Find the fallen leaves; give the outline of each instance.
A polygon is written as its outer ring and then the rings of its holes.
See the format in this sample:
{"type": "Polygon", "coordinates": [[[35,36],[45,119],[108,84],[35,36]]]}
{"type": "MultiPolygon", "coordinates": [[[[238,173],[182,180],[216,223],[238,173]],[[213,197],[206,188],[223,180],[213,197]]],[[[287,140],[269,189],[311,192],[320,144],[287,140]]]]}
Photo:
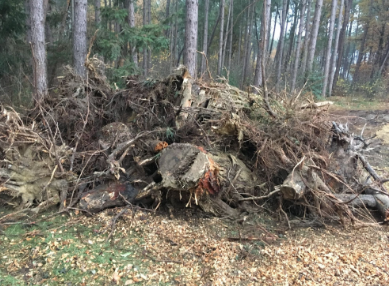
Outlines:
{"type": "Polygon", "coordinates": [[[388,234],[386,230],[365,229],[344,231],[337,227],[323,230],[300,229],[288,232],[280,231],[278,237],[273,230],[274,222],[269,226],[262,224],[253,217],[249,217],[242,225],[232,222],[223,222],[217,218],[201,218],[189,208],[177,213],[174,219],[170,219],[164,214],[152,214],[137,210],[123,215],[122,219],[118,221],[110,242],[105,242],[109,231],[106,227],[121,209],[107,210],[93,217],[87,218],[70,228],[65,227],[44,231],[30,231],[28,236],[22,235],[15,237],[0,236],[0,250],[3,254],[0,259],[0,276],[7,274],[36,284],[51,281],[61,284],[70,282],[82,285],[157,285],[161,283],[187,285],[344,285],[362,284],[381,285],[387,283],[389,278],[388,258],[389,254],[388,234]]]}

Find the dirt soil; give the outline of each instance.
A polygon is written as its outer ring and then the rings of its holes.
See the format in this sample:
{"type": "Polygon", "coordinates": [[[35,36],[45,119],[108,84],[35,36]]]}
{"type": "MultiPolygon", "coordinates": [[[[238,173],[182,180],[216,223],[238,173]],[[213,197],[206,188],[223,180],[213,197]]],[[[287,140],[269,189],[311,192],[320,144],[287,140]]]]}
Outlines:
{"type": "MultiPolygon", "coordinates": [[[[267,213],[250,215],[238,222],[206,216],[194,207],[172,211],[163,206],[156,213],[139,210],[129,211],[119,218],[112,233],[111,224],[122,209],[108,209],[90,218],[75,213],[71,219],[64,217],[50,219],[32,226],[8,225],[0,230],[0,285],[213,285],[389,285],[389,227],[354,229],[343,229],[340,225],[330,226],[321,229],[303,228],[288,230],[285,218],[272,218],[267,213]]],[[[352,131],[359,134],[366,122],[364,137],[379,133],[381,148],[373,151],[368,158],[370,162],[383,176],[387,177],[389,153],[387,135],[389,123],[388,110],[355,111],[331,110],[331,118],[338,116],[347,122],[352,131]]]]}

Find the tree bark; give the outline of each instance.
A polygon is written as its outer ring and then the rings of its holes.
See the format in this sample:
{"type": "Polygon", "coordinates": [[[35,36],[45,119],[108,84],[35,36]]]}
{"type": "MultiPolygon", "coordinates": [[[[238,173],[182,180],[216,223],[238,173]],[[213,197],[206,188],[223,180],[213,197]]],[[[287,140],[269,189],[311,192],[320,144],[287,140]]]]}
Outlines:
{"type": "Polygon", "coordinates": [[[184,64],[188,69],[189,72],[192,77],[195,77],[196,73],[196,54],[198,26],[198,0],[186,0],[186,11],[187,11],[186,15],[185,38],[185,45],[184,64]]]}
{"type": "Polygon", "coordinates": [[[205,4],[205,9],[204,18],[205,16],[204,23],[203,44],[203,48],[204,56],[202,56],[201,63],[201,69],[200,73],[202,74],[205,72],[207,64],[207,58],[208,40],[208,24],[209,6],[209,0],[205,0],[204,6],[205,4]]]}
{"type": "Polygon", "coordinates": [[[310,36],[310,22],[311,2],[312,1],[308,0],[307,3],[307,7],[308,7],[307,11],[306,22],[306,27],[304,43],[303,56],[301,64],[301,75],[304,76],[306,71],[306,66],[308,55],[310,36]]]}
{"type": "Polygon", "coordinates": [[[302,48],[302,35],[304,27],[304,19],[306,4],[306,0],[302,0],[300,6],[301,4],[300,21],[299,28],[298,32],[296,49],[295,60],[292,75],[293,73],[290,91],[292,95],[294,91],[296,86],[296,82],[300,57],[300,52],[302,48]]]}
{"type": "Polygon", "coordinates": [[[367,38],[369,27],[369,22],[372,18],[372,12],[373,0],[370,1],[369,14],[369,18],[370,18],[366,23],[364,29],[363,35],[362,37],[361,44],[357,61],[355,71],[354,73],[352,82],[351,87],[352,88],[355,86],[357,81],[358,81],[359,71],[364,55],[365,47],[365,45],[367,38]]]}
{"type": "Polygon", "coordinates": [[[34,84],[36,91],[34,97],[37,102],[41,102],[43,98],[47,93],[47,63],[45,43],[45,21],[44,0],[30,0],[30,11],[31,33],[31,38],[33,58],[33,66],[34,84]]]}
{"type": "MultiPolygon", "coordinates": [[[[265,62],[267,52],[268,44],[268,36],[269,26],[267,26],[261,25],[260,31],[259,50],[256,66],[255,73],[254,82],[254,86],[259,87],[262,83],[262,73],[261,68],[263,62],[265,67],[265,62]]],[[[271,5],[271,0],[265,0],[264,3],[264,9],[263,20],[266,25],[271,21],[269,21],[271,5]]]]}
{"type": "Polygon", "coordinates": [[[95,22],[97,26],[100,24],[101,20],[100,7],[101,9],[101,0],[95,0],[95,22]]]}
{"type": "Polygon", "coordinates": [[[299,5],[295,4],[294,20],[290,30],[289,43],[287,53],[285,58],[284,73],[287,71],[290,61],[292,52],[294,47],[294,41],[295,31],[297,27],[298,23],[298,15],[299,5]]]}
{"type": "Polygon", "coordinates": [[[279,92],[280,81],[283,52],[284,44],[284,38],[286,21],[287,9],[287,0],[283,0],[282,14],[281,27],[279,42],[277,54],[276,68],[277,72],[276,71],[277,76],[276,81],[276,87],[275,85],[276,92],[279,92]]]}
{"type": "Polygon", "coordinates": [[[338,47],[339,40],[341,28],[342,28],[343,9],[344,7],[344,0],[340,0],[340,7],[339,12],[338,25],[337,29],[336,34],[335,44],[331,61],[331,66],[329,78],[328,95],[329,96],[331,96],[332,90],[333,80],[333,76],[336,65],[336,59],[338,47]]]}
{"type": "Polygon", "coordinates": [[[316,45],[317,41],[318,31],[319,33],[319,28],[321,13],[321,9],[323,4],[323,0],[317,0],[316,4],[314,17],[312,26],[312,30],[310,38],[310,42],[308,59],[306,67],[307,71],[306,72],[306,77],[307,79],[309,75],[312,71],[316,45]]]}
{"type": "Polygon", "coordinates": [[[220,77],[221,73],[222,67],[223,47],[223,43],[224,27],[224,8],[225,2],[224,0],[220,0],[220,25],[219,44],[218,63],[218,68],[217,73],[220,77]]]}
{"type": "Polygon", "coordinates": [[[175,12],[176,16],[175,20],[173,36],[173,48],[172,52],[174,61],[176,61],[176,62],[173,62],[173,64],[177,63],[176,59],[177,59],[177,49],[178,25],[178,18],[177,14],[178,10],[178,0],[175,0],[175,12]]]}
{"type": "MultiPolygon", "coordinates": [[[[147,57],[148,57],[147,53],[147,49],[145,46],[143,49],[143,68],[144,76],[147,77],[148,75],[148,65],[147,61],[148,61],[147,57]]],[[[148,0],[143,0],[143,24],[144,26],[147,25],[147,10],[148,0]]]]}
{"type": "Polygon", "coordinates": [[[254,13],[252,13],[253,5],[254,4],[250,4],[248,8],[248,21],[246,27],[247,29],[245,37],[245,53],[243,67],[243,72],[242,83],[241,85],[243,89],[247,77],[247,73],[249,68],[249,61],[251,50],[252,45],[251,44],[251,40],[253,24],[253,17],[254,13]]]}
{"type": "Polygon", "coordinates": [[[328,38],[327,51],[325,63],[324,78],[322,94],[322,97],[325,97],[325,95],[327,88],[329,77],[329,72],[331,56],[332,41],[333,37],[335,23],[336,13],[337,0],[332,0],[332,4],[330,21],[329,34],[328,38]]]}
{"type": "Polygon", "coordinates": [[[231,14],[232,12],[232,1],[229,2],[228,13],[226,26],[226,30],[224,39],[223,44],[222,55],[221,72],[225,65],[225,61],[227,52],[226,47],[227,49],[227,44],[229,32],[229,27],[231,14]]]}
{"type": "MultiPolygon", "coordinates": [[[[152,64],[151,61],[151,48],[150,45],[147,49],[147,75],[148,73],[149,75],[152,64]]],[[[151,24],[151,0],[147,0],[147,23],[148,25],[151,24]]]]}
{"type": "Polygon", "coordinates": [[[346,29],[350,16],[350,12],[353,1],[354,0],[348,0],[344,2],[345,8],[345,9],[343,21],[342,28],[340,32],[338,48],[337,52],[338,54],[338,58],[336,63],[336,67],[334,76],[332,90],[335,89],[336,85],[337,82],[339,77],[342,60],[344,52],[344,45],[346,34],[346,29]]]}
{"type": "Polygon", "coordinates": [[[274,26],[272,35],[271,40],[269,52],[269,58],[271,55],[274,42],[274,39],[276,26],[278,14],[277,10],[275,13],[275,15],[274,26]]]}
{"type": "Polygon", "coordinates": [[[77,74],[83,77],[87,76],[86,75],[86,69],[84,64],[86,59],[87,51],[87,0],[75,0],[75,15],[74,30],[73,45],[74,67],[77,74]]]}
{"type": "MultiPolygon", "coordinates": [[[[135,26],[135,15],[134,4],[134,0],[128,0],[128,23],[131,28],[134,28],[135,26]]],[[[136,67],[138,66],[137,54],[135,49],[136,48],[131,46],[131,53],[132,59],[136,67]]]]}
{"type": "Polygon", "coordinates": [[[233,13],[234,15],[234,9],[233,11],[234,5],[233,0],[231,0],[231,11],[232,9],[231,16],[230,32],[229,45],[228,62],[228,71],[227,78],[229,82],[230,76],[231,65],[232,57],[232,52],[233,34],[233,30],[234,18],[233,13]]]}

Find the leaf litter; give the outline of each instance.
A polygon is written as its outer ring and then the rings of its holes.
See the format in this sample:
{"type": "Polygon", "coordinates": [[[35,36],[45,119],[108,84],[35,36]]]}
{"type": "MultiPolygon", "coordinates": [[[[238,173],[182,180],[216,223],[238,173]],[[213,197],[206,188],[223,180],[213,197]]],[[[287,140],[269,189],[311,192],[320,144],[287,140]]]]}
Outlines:
{"type": "Polygon", "coordinates": [[[323,229],[301,228],[285,231],[284,222],[280,223],[264,216],[255,214],[239,222],[210,217],[203,217],[192,208],[177,211],[170,217],[164,212],[152,213],[137,209],[126,212],[118,220],[110,240],[106,242],[113,218],[123,209],[119,208],[106,210],[92,217],[77,216],[70,219],[63,217],[50,219],[46,224],[38,222],[35,226],[21,227],[17,225],[11,225],[2,230],[0,238],[0,285],[187,285],[375,285],[387,285],[389,280],[389,230],[387,226],[380,229],[369,228],[361,229],[344,229],[339,226],[327,226],[323,229]]]}

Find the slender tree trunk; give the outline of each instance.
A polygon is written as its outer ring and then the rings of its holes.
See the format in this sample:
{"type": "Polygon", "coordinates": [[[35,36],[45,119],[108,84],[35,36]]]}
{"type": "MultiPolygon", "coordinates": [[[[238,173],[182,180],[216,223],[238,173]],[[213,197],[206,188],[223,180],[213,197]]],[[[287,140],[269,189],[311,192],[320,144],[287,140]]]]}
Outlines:
{"type": "Polygon", "coordinates": [[[253,27],[253,17],[254,13],[252,13],[252,11],[254,6],[252,3],[248,8],[248,21],[247,26],[246,41],[245,48],[246,46],[243,69],[242,88],[244,88],[244,85],[247,78],[247,74],[249,67],[249,63],[252,45],[251,44],[251,39],[253,27]]]}
{"type": "Polygon", "coordinates": [[[208,43],[208,49],[210,49],[212,42],[214,38],[217,27],[220,21],[220,16],[218,17],[213,29],[210,39],[208,43]]]}
{"type": "MultiPolygon", "coordinates": [[[[148,75],[148,62],[147,47],[144,47],[143,50],[143,66],[144,76],[147,77],[148,75]]],[[[147,12],[148,0],[143,0],[143,25],[146,26],[147,24],[147,12]]]]}
{"type": "Polygon", "coordinates": [[[217,73],[220,77],[221,73],[222,67],[223,47],[223,43],[224,27],[224,8],[225,2],[224,0],[220,0],[220,27],[219,44],[218,63],[218,69],[217,73]]]}
{"type": "MultiPolygon", "coordinates": [[[[367,38],[369,27],[369,21],[367,21],[365,25],[360,47],[359,54],[357,61],[355,70],[351,87],[352,88],[355,86],[358,80],[359,74],[359,70],[364,56],[365,46],[365,45],[367,38]]],[[[372,12],[373,0],[370,1],[369,14],[369,18],[372,19],[372,12]]]]}
{"type": "Polygon", "coordinates": [[[321,13],[321,9],[323,4],[323,0],[317,0],[316,5],[314,17],[313,21],[311,34],[310,38],[309,51],[307,65],[306,69],[307,69],[306,73],[306,77],[307,79],[309,75],[312,71],[316,45],[317,41],[317,35],[318,37],[320,19],[321,13]]]}
{"type": "Polygon", "coordinates": [[[378,73],[376,73],[376,68],[380,66],[382,61],[381,56],[382,58],[383,44],[385,32],[386,24],[384,23],[381,28],[379,39],[378,47],[373,65],[371,76],[372,80],[375,76],[377,76],[378,73]]]}
{"type": "Polygon", "coordinates": [[[101,20],[100,7],[101,9],[101,0],[95,0],[95,22],[97,26],[100,24],[101,20]]]}
{"type": "Polygon", "coordinates": [[[272,51],[274,42],[275,32],[277,21],[278,15],[278,11],[276,11],[275,14],[274,26],[272,35],[271,40],[269,52],[269,58],[271,55],[272,51]]]}
{"type": "MultiPolygon", "coordinates": [[[[266,57],[268,45],[268,36],[269,26],[267,26],[261,25],[260,32],[259,51],[256,65],[254,81],[254,86],[259,87],[262,83],[262,66],[264,62],[264,67],[265,67],[266,57]]],[[[266,0],[264,1],[263,14],[263,22],[268,25],[269,21],[271,6],[271,0],[266,0]]]]}
{"type": "Polygon", "coordinates": [[[232,57],[232,53],[233,35],[233,30],[234,18],[233,16],[234,12],[233,7],[234,9],[233,3],[234,5],[233,0],[231,0],[231,4],[230,2],[232,12],[231,14],[231,18],[230,23],[231,21],[230,28],[229,46],[228,61],[228,71],[227,78],[229,82],[230,76],[231,65],[232,57]]]}
{"type": "Polygon", "coordinates": [[[306,4],[306,0],[302,0],[300,4],[301,5],[300,20],[299,28],[298,32],[296,49],[294,66],[292,74],[293,74],[292,79],[290,91],[292,95],[294,91],[296,86],[296,82],[300,57],[300,53],[302,48],[302,35],[304,28],[305,19],[304,19],[306,4]]]}
{"type": "Polygon", "coordinates": [[[47,94],[47,64],[45,42],[45,21],[44,0],[30,0],[30,12],[31,34],[31,41],[33,56],[33,68],[34,84],[36,91],[34,95],[36,101],[40,103],[47,94]]]}
{"type": "Polygon", "coordinates": [[[208,24],[209,6],[209,0],[205,0],[204,6],[205,4],[205,10],[204,17],[205,17],[204,21],[204,25],[203,44],[203,49],[204,55],[202,56],[201,63],[201,74],[203,74],[204,73],[206,69],[207,59],[208,38],[208,24]]]}
{"type": "Polygon", "coordinates": [[[196,69],[196,49],[197,45],[198,23],[198,0],[186,0],[186,15],[185,38],[185,48],[184,63],[187,68],[191,76],[194,78],[197,74],[196,69]]]}
{"type": "MultiPolygon", "coordinates": [[[[176,60],[177,58],[177,49],[178,25],[178,18],[177,14],[178,10],[178,0],[175,0],[175,12],[176,16],[175,20],[173,36],[174,37],[173,42],[173,49],[172,53],[173,55],[173,59],[176,60]]],[[[173,62],[173,64],[177,63],[178,62],[173,62]]]]}
{"type": "Polygon", "coordinates": [[[75,13],[74,32],[73,45],[74,65],[76,73],[84,78],[86,75],[86,71],[84,63],[85,63],[87,52],[87,0],[75,0],[75,13]]]}
{"type": "Polygon", "coordinates": [[[339,41],[337,53],[338,53],[338,58],[336,63],[336,67],[333,81],[333,85],[332,90],[335,89],[336,85],[337,82],[339,77],[342,60],[344,52],[344,45],[346,34],[346,28],[349,20],[351,7],[353,2],[353,0],[346,0],[348,1],[344,1],[345,9],[342,27],[339,37],[339,41]]]}
{"type": "MultiPolygon", "coordinates": [[[[149,74],[152,66],[151,53],[151,48],[150,45],[147,49],[147,74],[149,74]]],[[[147,0],[147,23],[148,25],[151,24],[151,0],[147,0]]]]}
{"type": "MultiPolygon", "coordinates": [[[[170,7],[171,1],[169,0],[167,0],[166,5],[166,19],[168,19],[170,15],[170,7]]],[[[170,29],[167,29],[165,33],[166,33],[166,37],[169,37],[170,29]]],[[[169,26],[171,26],[171,23],[169,23],[169,26]]]]}
{"type": "Polygon", "coordinates": [[[331,60],[331,65],[329,77],[328,94],[328,96],[331,96],[333,81],[333,76],[336,65],[336,59],[338,47],[339,39],[341,28],[343,15],[344,1],[345,0],[340,0],[340,6],[339,11],[338,24],[336,34],[335,44],[332,57],[331,60]]]}
{"type": "Polygon", "coordinates": [[[309,46],[310,38],[310,26],[311,18],[310,14],[311,10],[311,0],[307,0],[307,9],[306,24],[306,28],[304,42],[303,55],[301,63],[301,75],[304,76],[306,71],[306,66],[308,55],[309,46]]]}
{"type": "Polygon", "coordinates": [[[284,43],[284,38],[286,21],[287,9],[287,0],[283,0],[282,19],[281,24],[281,28],[279,42],[277,54],[277,59],[276,64],[277,62],[276,70],[277,68],[276,88],[276,92],[279,92],[280,83],[281,71],[283,53],[284,43]]]}
{"type": "Polygon", "coordinates": [[[222,66],[221,68],[222,70],[225,65],[225,60],[227,52],[226,47],[227,49],[227,44],[229,32],[230,17],[232,8],[231,1],[229,3],[228,14],[226,26],[225,38],[224,39],[222,53],[222,66]]]}
{"type": "MultiPolygon", "coordinates": [[[[345,52],[344,58],[343,69],[342,74],[343,72],[343,78],[346,79],[347,79],[346,75],[348,75],[349,66],[350,60],[350,53],[352,44],[350,39],[352,34],[352,29],[354,20],[353,19],[350,23],[347,36],[348,37],[348,41],[346,45],[347,47],[344,52],[345,52]]],[[[340,12],[339,17],[342,15],[340,12]]],[[[337,49],[337,45],[336,43],[336,47],[337,49]]],[[[336,37],[338,37],[337,35],[336,37]]],[[[336,63],[335,64],[336,66],[336,63]]]]}
{"type": "Polygon", "coordinates": [[[292,51],[295,50],[294,47],[294,41],[295,31],[297,27],[298,23],[298,15],[299,5],[297,4],[296,3],[294,15],[294,20],[290,30],[289,43],[288,48],[285,59],[284,72],[284,73],[287,71],[290,60],[292,56],[292,51]]]}
{"type": "Polygon", "coordinates": [[[329,71],[331,56],[332,41],[334,32],[335,20],[336,16],[336,12],[337,0],[332,0],[332,4],[330,22],[329,33],[327,47],[327,51],[325,63],[324,75],[323,88],[322,93],[322,97],[325,97],[325,94],[327,89],[329,77],[329,71]]]}
{"type": "MultiPolygon", "coordinates": [[[[134,0],[128,0],[128,19],[128,23],[131,28],[134,28],[135,26],[135,13],[134,4],[134,0]]],[[[136,67],[138,66],[138,62],[137,55],[135,47],[134,47],[131,45],[130,47],[132,60],[136,67]]]]}

